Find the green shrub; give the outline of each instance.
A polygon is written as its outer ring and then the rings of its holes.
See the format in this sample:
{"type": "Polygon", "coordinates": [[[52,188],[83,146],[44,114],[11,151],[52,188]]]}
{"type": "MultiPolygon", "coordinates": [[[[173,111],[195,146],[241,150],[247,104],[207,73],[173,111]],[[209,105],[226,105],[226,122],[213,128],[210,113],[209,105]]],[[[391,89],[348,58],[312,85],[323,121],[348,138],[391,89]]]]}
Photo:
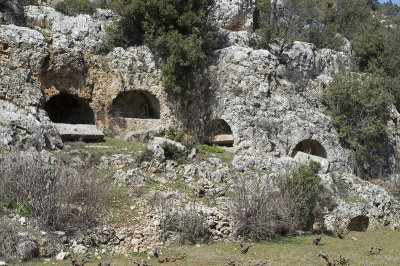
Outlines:
{"type": "Polygon", "coordinates": [[[54,7],[58,11],[66,15],[70,16],[74,16],[80,14],[87,14],[92,15],[96,10],[96,6],[88,0],[62,0],[64,1],[57,2],[54,7]]]}
{"type": "Polygon", "coordinates": [[[20,213],[22,215],[28,217],[32,215],[32,208],[29,204],[21,202],[11,198],[10,198],[3,200],[1,203],[1,205],[9,209],[13,209],[20,213]]]}
{"type": "Polygon", "coordinates": [[[281,12],[274,8],[270,0],[261,0],[257,3],[254,18],[254,29],[259,37],[252,40],[250,44],[258,48],[268,48],[268,45],[278,39],[282,49],[296,40],[314,43],[319,48],[339,49],[344,44],[342,38],[336,35],[340,33],[350,40],[359,33],[364,25],[372,16],[370,6],[367,5],[365,0],[345,0],[337,1],[336,5],[330,0],[321,1],[319,0],[286,0],[282,1],[283,11],[281,12]]]}
{"type": "Polygon", "coordinates": [[[390,106],[393,102],[393,98],[389,92],[388,83],[384,77],[378,76],[368,76],[345,72],[340,75],[335,76],[323,94],[323,101],[332,119],[332,123],[338,132],[339,139],[342,146],[353,151],[358,165],[363,172],[362,174],[371,177],[377,177],[380,173],[381,165],[384,160],[382,153],[382,149],[386,145],[388,138],[386,130],[386,124],[390,116],[390,106]]]}
{"type": "Polygon", "coordinates": [[[282,193],[290,196],[295,202],[297,210],[302,214],[299,218],[298,223],[299,227],[303,229],[311,229],[313,220],[312,218],[321,218],[323,209],[323,207],[331,205],[331,198],[329,193],[321,183],[318,173],[321,168],[320,164],[311,160],[309,165],[303,165],[293,171],[289,178],[283,178],[278,185],[282,193]]]}
{"type": "Polygon", "coordinates": [[[23,6],[35,5],[36,6],[38,5],[38,1],[36,0],[22,0],[21,3],[23,6]]]}
{"type": "Polygon", "coordinates": [[[179,149],[179,148],[172,144],[170,144],[167,142],[166,142],[161,145],[161,146],[164,151],[165,158],[168,160],[173,160],[177,162],[179,164],[184,164],[187,160],[187,156],[186,152],[179,149]]]}
{"type": "Polygon", "coordinates": [[[292,171],[291,175],[280,176],[277,184],[279,189],[262,186],[257,182],[249,184],[249,180],[242,180],[242,185],[239,189],[234,199],[233,205],[234,227],[236,234],[244,237],[248,237],[254,240],[261,240],[280,235],[295,234],[298,229],[310,230],[313,222],[323,216],[323,207],[330,207],[332,203],[331,198],[327,190],[323,187],[317,174],[320,168],[319,164],[315,162],[311,162],[308,166],[304,165],[292,171]]]}
{"type": "Polygon", "coordinates": [[[225,150],[222,149],[217,146],[202,145],[201,149],[211,153],[223,153],[225,150]]]}
{"type": "Polygon", "coordinates": [[[186,134],[184,130],[181,129],[176,126],[173,126],[169,127],[166,133],[166,136],[167,138],[180,143],[184,145],[185,147],[189,149],[194,148],[197,144],[198,146],[198,141],[197,137],[186,134]]]}
{"type": "Polygon", "coordinates": [[[205,63],[207,56],[211,54],[219,45],[220,41],[218,30],[210,21],[209,17],[214,5],[214,0],[178,0],[174,1],[168,0],[151,0],[147,1],[135,0],[115,0],[110,6],[122,17],[117,22],[116,26],[109,29],[113,44],[127,46],[144,42],[159,53],[163,59],[162,68],[162,78],[164,86],[169,89],[178,94],[184,94],[193,90],[195,86],[195,75],[200,72],[205,63]]]}

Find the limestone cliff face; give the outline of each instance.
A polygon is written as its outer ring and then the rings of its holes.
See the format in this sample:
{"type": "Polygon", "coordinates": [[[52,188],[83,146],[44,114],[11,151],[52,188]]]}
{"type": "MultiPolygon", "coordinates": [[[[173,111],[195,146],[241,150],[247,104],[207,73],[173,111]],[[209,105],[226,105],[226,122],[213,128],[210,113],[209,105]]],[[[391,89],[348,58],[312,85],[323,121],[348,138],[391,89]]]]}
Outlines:
{"type": "Polygon", "coordinates": [[[207,69],[211,82],[211,90],[216,95],[210,99],[211,119],[223,119],[230,125],[234,138],[234,147],[245,154],[261,154],[274,157],[291,156],[296,146],[304,140],[312,140],[319,143],[326,152],[323,157],[328,158],[335,168],[346,168],[347,157],[340,145],[335,131],[332,127],[330,118],[326,116],[319,100],[322,89],[327,83],[331,75],[339,70],[339,66],[345,67],[349,65],[349,59],[345,54],[325,49],[318,52],[312,44],[296,42],[280,56],[277,51],[255,50],[247,47],[231,46],[216,52],[215,63],[207,69]]]}
{"type": "Polygon", "coordinates": [[[12,69],[0,67],[0,147],[7,149],[14,147],[26,149],[33,148],[39,149],[46,148],[51,149],[63,147],[59,134],[45,112],[40,108],[43,98],[39,88],[28,71],[20,69],[12,69]]]}
{"type": "MultiPolygon", "coordinates": [[[[190,100],[185,110],[177,110],[174,98],[167,93],[161,82],[160,59],[146,46],[106,49],[106,26],[111,25],[115,16],[111,11],[98,9],[94,15],[64,16],[51,7],[25,6],[25,18],[31,28],[17,26],[9,19],[9,25],[0,25],[0,146],[9,149],[14,146],[25,148],[34,147],[38,149],[60,147],[62,142],[52,122],[83,123],[95,124],[102,129],[110,129],[119,133],[132,131],[150,135],[163,130],[176,123],[181,124],[180,119],[189,120],[197,127],[193,130],[206,139],[213,139],[215,131],[233,138],[233,149],[237,154],[232,163],[237,171],[247,173],[248,169],[263,170],[273,174],[306,162],[310,158],[320,161],[323,166],[321,177],[324,183],[335,195],[336,207],[327,214],[325,223],[328,228],[342,227],[350,223],[354,218],[361,219],[367,218],[375,226],[389,224],[393,227],[399,227],[398,203],[382,188],[361,180],[351,174],[347,155],[339,143],[337,134],[323,108],[320,101],[320,94],[340,68],[350,66],[349,54],[325,49],[317,50],[313,44],[296,42],[282,50],[275,46],[268,50],[256,50],[247,46],[252,24],[255,0],[219,0],[214,18],[228,36],[223,49],[216,51],[204,73],[202,81],[199,85],[199,95],[205,95],[190,100]],[[349,195],[360,200],[356,202],[348,202],[349,195]],[[338,192],[343,184],[346,188],[345,195],[338,192]]],[[[399,145],[398,112],[393,110],[393,120],[389,124],[391,135],[391,150],[396,151],[399,145]]],[[[398,160],[394,152],[388,167],[394,170],[398,160]]]]}

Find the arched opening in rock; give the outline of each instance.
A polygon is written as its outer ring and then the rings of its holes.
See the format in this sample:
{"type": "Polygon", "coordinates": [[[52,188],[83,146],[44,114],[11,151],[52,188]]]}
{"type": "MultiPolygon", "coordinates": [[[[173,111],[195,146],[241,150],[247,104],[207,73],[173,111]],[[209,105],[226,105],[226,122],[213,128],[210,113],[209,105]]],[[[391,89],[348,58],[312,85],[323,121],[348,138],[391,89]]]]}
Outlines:
{"type": "Polygon", "coordinates": [[[221,119],[214,119],[209,125],[207,129],[207,134],[212,143],[217,145],[224,146],[232,147],[234,143],[234,139],[233,136],[232,131],[229,125],[225,120],[221,119]]]}
{"type": "Polygon", "coordinates": [[[359,231],[363,232],[367,231],[369,223],[369,218],[365,216],[358,216],[351,219],[349,224],[348,225],[348,230],[353,231],[359,231]]]}
{"type": "Polygon", "coordinates": [[[301,152],[325,158],[327,157],[326,152],[324,148],[320,143],[316,141],[311,139],[306,139],[308,140],[304,140],[297,144],[295,148],[294,148],[291,156],[294,158],[298,152],[301,152]]]}
{"type": "Polygon", "coordinates": [[[56,123],[77,124],[95,124],[94,114],[88,103],[76,96],[64,93],[61,93],[53,97],[45,103],[44,108],[47,112],[52,122],[56,123]]]}
{"type": "Polygon", "coordinates": [[[122,92],[113,100],[110,111],[113,117],[118,117],[129,118],[152,119],[160,119],[160,114],[159,101],[155,96],[147,92],[135,90],[135,91],[122,92]]]}

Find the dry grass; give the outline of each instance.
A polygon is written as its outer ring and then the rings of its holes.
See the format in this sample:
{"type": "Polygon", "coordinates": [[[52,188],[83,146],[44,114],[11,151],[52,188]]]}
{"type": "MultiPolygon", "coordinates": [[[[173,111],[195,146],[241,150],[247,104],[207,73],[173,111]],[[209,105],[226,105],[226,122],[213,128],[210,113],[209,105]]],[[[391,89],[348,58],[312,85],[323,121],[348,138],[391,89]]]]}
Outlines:
{"type": "MultiPolygon", "coordinates": [[[[291,237],[284,237],[256,243],[245,255],[241,254],[239,247],[239,243],[221,243],[206,245],[200,247],[192,246],[182,246],[176,247],[163,251],[162,257],[169,257],[178,256],[185,252],[187,256],[186,260],[175,263],[167,263],[167,265],[224,265],[227,258],[242,264],[246,264],[250,261],[256,262],[268,260],[268,265],[325,265],[325,261],[318,255],[321,251],[328,254],[332,258],[336,258],[340,255],[350,258],[350,265],[400,265],[400,230],[379,229],[379,230],[364,232],[350,232],[343,241],[332,237],[324,236],[320,245],[316,246],[312,245],[313,236],[291,237]],[[367,256],[367,252],[372,246],[384,248],[380,254],[371,256],[367,256]],[[352,236],[358,240],[351,240],[352,236]]],[[[148,260],[145,255],[132,254],[128,257],[103,255],[103,261],[113,261],[112,265],[132,265],[133,257],[137,260],[143,258],[151,265],[161,265],[155,260],[148,260]]],[[[30,265],[42,265],[44,261],[36,261],[28,263],[30,265]]],[[[57,261],[57,265],[71,265],[67,261],[61,263],[57,261]]],[[[90,263],[89,265],[97,265],[97,263],[90,263]]]]}

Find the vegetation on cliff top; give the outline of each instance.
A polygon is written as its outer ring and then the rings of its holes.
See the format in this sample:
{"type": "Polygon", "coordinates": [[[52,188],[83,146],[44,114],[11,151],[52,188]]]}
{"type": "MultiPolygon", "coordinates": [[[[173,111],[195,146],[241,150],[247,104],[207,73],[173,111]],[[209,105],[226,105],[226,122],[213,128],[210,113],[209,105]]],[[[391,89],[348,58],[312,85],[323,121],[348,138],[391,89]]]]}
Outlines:
{"type": "Polygon", "coordinates": [[[195,77],[201,70],[205,63],[207,57],[218,47],[220,38],[217,27],[210,22],[210,14],[214,5],[214,0],[177,0],[173,1],[169,0],[154,1],[124,0],[116,0],[111,3],[112,9],[116,11],[121,17],[117,22],[115,27],[109,31],[114,44],[124,46],[136,44],[144,42],[157,52],[164,59],[162,65],[163,82],[165,87],[178,94],[182,94],[192,91],[195,86],[195,77]]]}

